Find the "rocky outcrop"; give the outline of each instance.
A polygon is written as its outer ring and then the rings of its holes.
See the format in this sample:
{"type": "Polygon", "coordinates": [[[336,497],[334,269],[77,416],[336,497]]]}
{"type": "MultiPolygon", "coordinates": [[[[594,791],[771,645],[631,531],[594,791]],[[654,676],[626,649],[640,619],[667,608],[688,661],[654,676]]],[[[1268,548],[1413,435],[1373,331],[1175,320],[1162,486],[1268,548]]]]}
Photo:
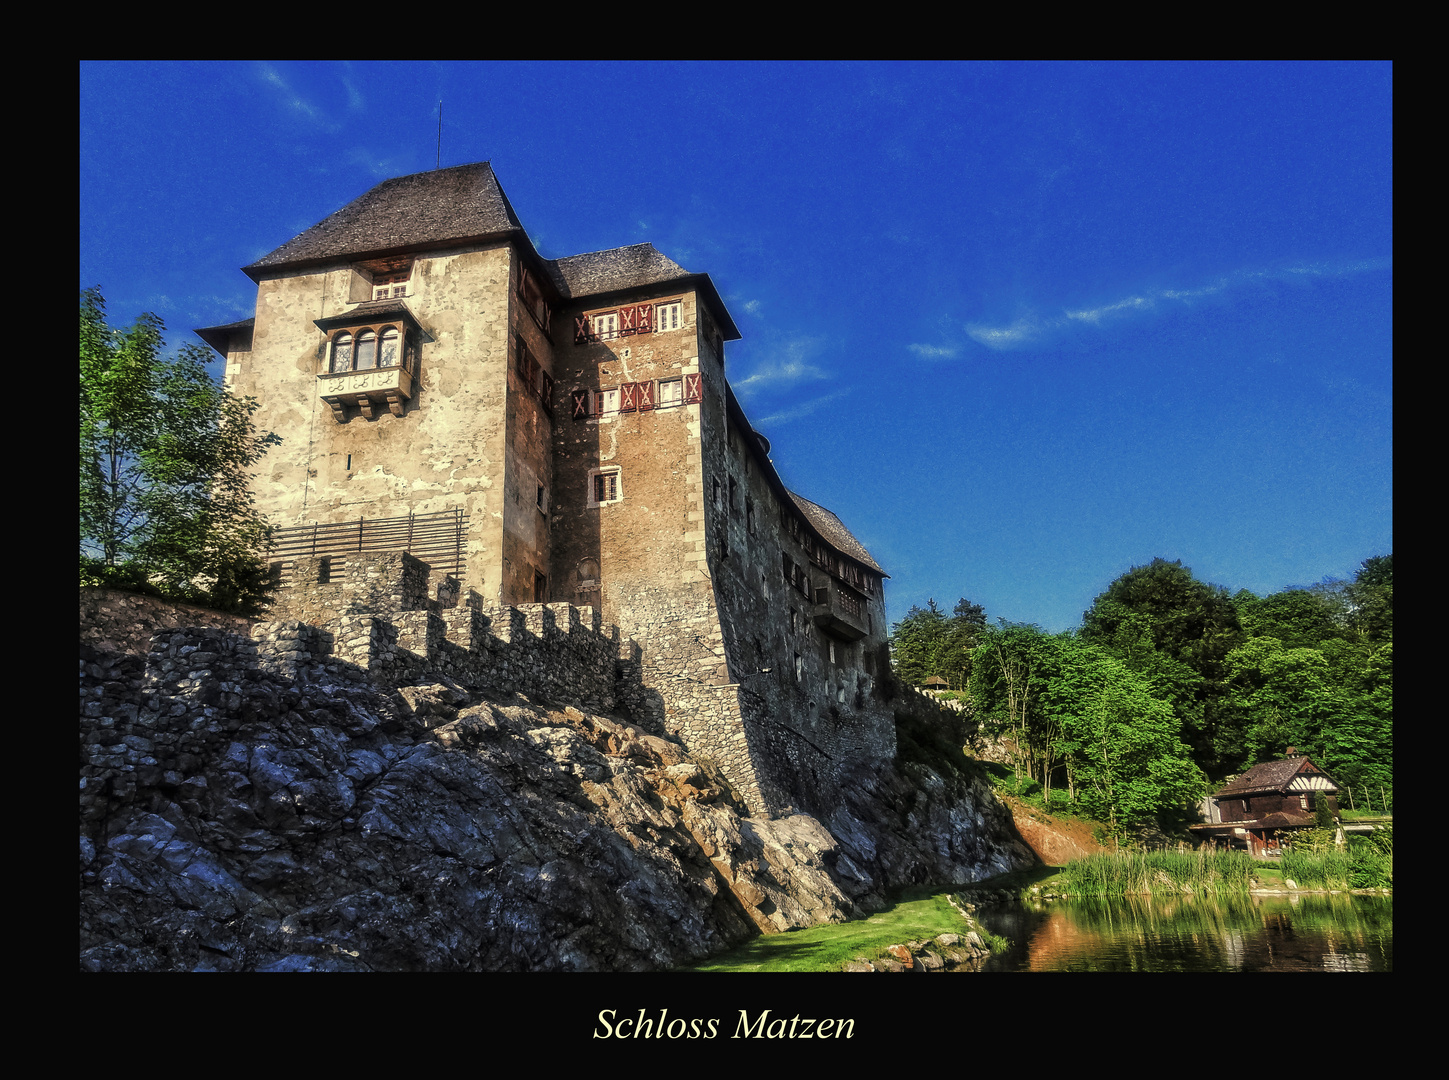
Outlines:
{"type": "Polygon", "coordinates": [[[158,632],[146,658],[81,646],[80,819],[81,967],[85,970],[650,970],[694,962],[763,932],[843,920],[883,905],[886,889],[914,882],[969,882],[1018,864],[1028,856],[1009,838],[998,803],[968,779],[912,765],[861,770],[824,821],[801,813],[770,821],[745,816],[712,765],[626,718],[436,677],[392,690],[341,660],[318,657],[283,635],[256,642],[215,628],[158,632]]]}

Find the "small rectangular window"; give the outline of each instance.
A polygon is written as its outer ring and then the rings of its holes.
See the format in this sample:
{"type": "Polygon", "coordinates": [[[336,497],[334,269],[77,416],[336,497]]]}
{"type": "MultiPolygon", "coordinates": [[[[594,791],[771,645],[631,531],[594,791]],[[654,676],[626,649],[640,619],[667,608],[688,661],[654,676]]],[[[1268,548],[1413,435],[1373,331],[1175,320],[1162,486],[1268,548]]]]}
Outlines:
{"type": "Polygon", "coordinates": [[[683,404],[682,378],[672,380],[659,381],[656,408],[665,408],[683,404]]]}
{"type": "Polygon", "coordinates": [[[618,388],[596,391],[594,411],[595,415],[601,415],[619,412],[620,404],[620,397],[618,388]]]}
{"type": "Polygon", "coordinates": [[[671,303],[658,305],[655,310],[654,328],[655,332],[666,332],[680,329],[682,322],[682,303],[677,301],[671,303]]]}
{"type": "Polygon", "coordinates": [[[599,504],[619,501],[619,475],[617,471],[597,473],[594,477],[594,501],[599,504]]]}

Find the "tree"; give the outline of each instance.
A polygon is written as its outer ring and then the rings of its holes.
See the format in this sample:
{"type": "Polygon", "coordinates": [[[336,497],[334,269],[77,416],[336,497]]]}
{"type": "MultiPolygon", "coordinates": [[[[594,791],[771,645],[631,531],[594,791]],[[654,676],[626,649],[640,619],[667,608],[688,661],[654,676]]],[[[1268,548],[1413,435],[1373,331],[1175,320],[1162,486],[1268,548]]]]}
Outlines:
{"type": "Polygon", "coordinates": [[[1242,764],[1241,733],[1232,726],[1232,715],[1223,712],[1227,654],[1242,641],[1243,633],[1234,602],[1224,588],[1197,581],[1188,567],[1158,558],[1147,565],[1134,567],[1113,582],[1084,615],[1082,641],[1102,647],[1137,671],[1151,678],[1158,694],[1171,702],[1199,765],[1215,771],[1230,771],[1242,764]]]}
{"type": "Polygon", "coordinates": [[[1036,625],[1012,624],[1001,618],[997,627],[983,633],[972,658],[971,694],[977,720],[985,732],[1000,739],[1011,756],[1018,779],[1025,769],[1027,775],[1041,783],[1045,797],[1049,802],[1053,774],[1059,761],[1060,712],[1044,707],[1043,694],[1059,671],[1064,640],[1047,634],[1036,625]]]}
{"type": "Polygon", "coordinates": [[[251,614],[264,605],[268,578],[266,558],[269,527],[251,503],[247,471],[279,438],[256,432],[252,420],[257,403],[233,396],[215,383],[204,368],[209,354],[200,346],[184,346],[171,360],[162,356],[164,325],[155,314],[143,314],[129,330],[115,331],[106,322],[104,298],[97,287],[80,294],[80,554],[82,581],[145,588],[173,598],[251,614]]]}
{"type": "Polygon", "coordinates": [[[1344,636],[1336,616],[1338,607],[1327,590],[1316,587],[1312,589],[1287,589],[1260,599],[1249,592],[1241,592],[1233,600],[1246,636],[1276,638],[1287,648],[1318,648],[1327,640],[1344,636]]]}
{"type": "Polygon", "coordinates": [[[945,678],[955,687],[964,689],[970,676],[972,652],[986,625],[985,609],[964,599],[959,600],[951,616],[947,617],[931,598],[926,608],[912,607],[905,618],[893,626],[890,641],[895,672],[899,677],[917,686],[933,675],[945,678]]]}
{"type": "Polygon", "coordinates": [[[1059,671],[1042,693],[1043,708],[1059,715],[1058,751],[1065,759],[1085,809],[1100,820],[1105,820],[1115,835],[1124,827],[1148,823],[1165,810],[1200,798],[1208,789],[1206,777],[1193,762],[1190,749],[1180,738],[1180,725],[1170,705],[1154,697],[1146,680],[1104,650],[1075,643],[1062,654],[1059,671]]]}

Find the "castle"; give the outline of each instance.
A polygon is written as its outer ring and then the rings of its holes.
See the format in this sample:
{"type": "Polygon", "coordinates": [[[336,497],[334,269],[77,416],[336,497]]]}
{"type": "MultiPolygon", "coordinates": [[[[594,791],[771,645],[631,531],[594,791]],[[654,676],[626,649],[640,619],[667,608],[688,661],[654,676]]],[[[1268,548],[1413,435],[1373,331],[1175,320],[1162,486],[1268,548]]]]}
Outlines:
{"type": "MultiPolygon", "coordinates": [[[[464,650],[481,635],[476,619],[544,632],[604,634],[617,625],[648,691],[632,708],[714,764],[757,815],[829,808],[849,767],[895,755],[882,569],[832,512],[787,490],[725,378],[725,343],[741,337],[708,274],[688,272],[647,243],[548,261],[538,255],[487,162],[389,179],[245,269],[258,287],[255,318],[197,332],[225,358],[226,384],[258,402],[257,425],[282,437],[253,476],[253,496],[283,538],[293,606],[313,604],[315,621],[357,616],[363,551],[409,550],[432,567],[397,563],[392,609],[452,612],[442,632],[464,650]],[[349,611],[326,609],[329,584],[350,573],[349,611]]],[[[425,619],[411,648],[433,648],[425,619]]]]}

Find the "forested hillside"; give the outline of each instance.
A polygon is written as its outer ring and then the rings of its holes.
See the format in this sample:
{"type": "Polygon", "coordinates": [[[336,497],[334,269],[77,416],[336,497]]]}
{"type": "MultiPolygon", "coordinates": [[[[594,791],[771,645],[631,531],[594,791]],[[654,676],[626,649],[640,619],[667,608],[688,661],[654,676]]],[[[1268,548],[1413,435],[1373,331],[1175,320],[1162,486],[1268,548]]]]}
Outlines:
{"type": "Polygon", "coordinates": [[[949,617],[931,601],[894,625],[891,642],[897,676],[918,686],[934,675],[965,691],[981,735],[1002,740],[1018,773],[1039,782],[1049,803],[1054,789],[1090,814],[1117,827],[1145,823],[1209,790],[1216,782],[1253,764],[1281,757],[1291,745],[1308,754],[1353,793],[1354,802],[1392,805],[1393,743],[1393,583],[1391,554],[1364,560],[1352,582],[1336,582],[1260,596],[1198,581],[1183,564],[1159,559],[1127,571],[1096,598],[1078,630],[1050,635],[1035,625],[988,620],[982,607],[963,599],[949,617]]]}

